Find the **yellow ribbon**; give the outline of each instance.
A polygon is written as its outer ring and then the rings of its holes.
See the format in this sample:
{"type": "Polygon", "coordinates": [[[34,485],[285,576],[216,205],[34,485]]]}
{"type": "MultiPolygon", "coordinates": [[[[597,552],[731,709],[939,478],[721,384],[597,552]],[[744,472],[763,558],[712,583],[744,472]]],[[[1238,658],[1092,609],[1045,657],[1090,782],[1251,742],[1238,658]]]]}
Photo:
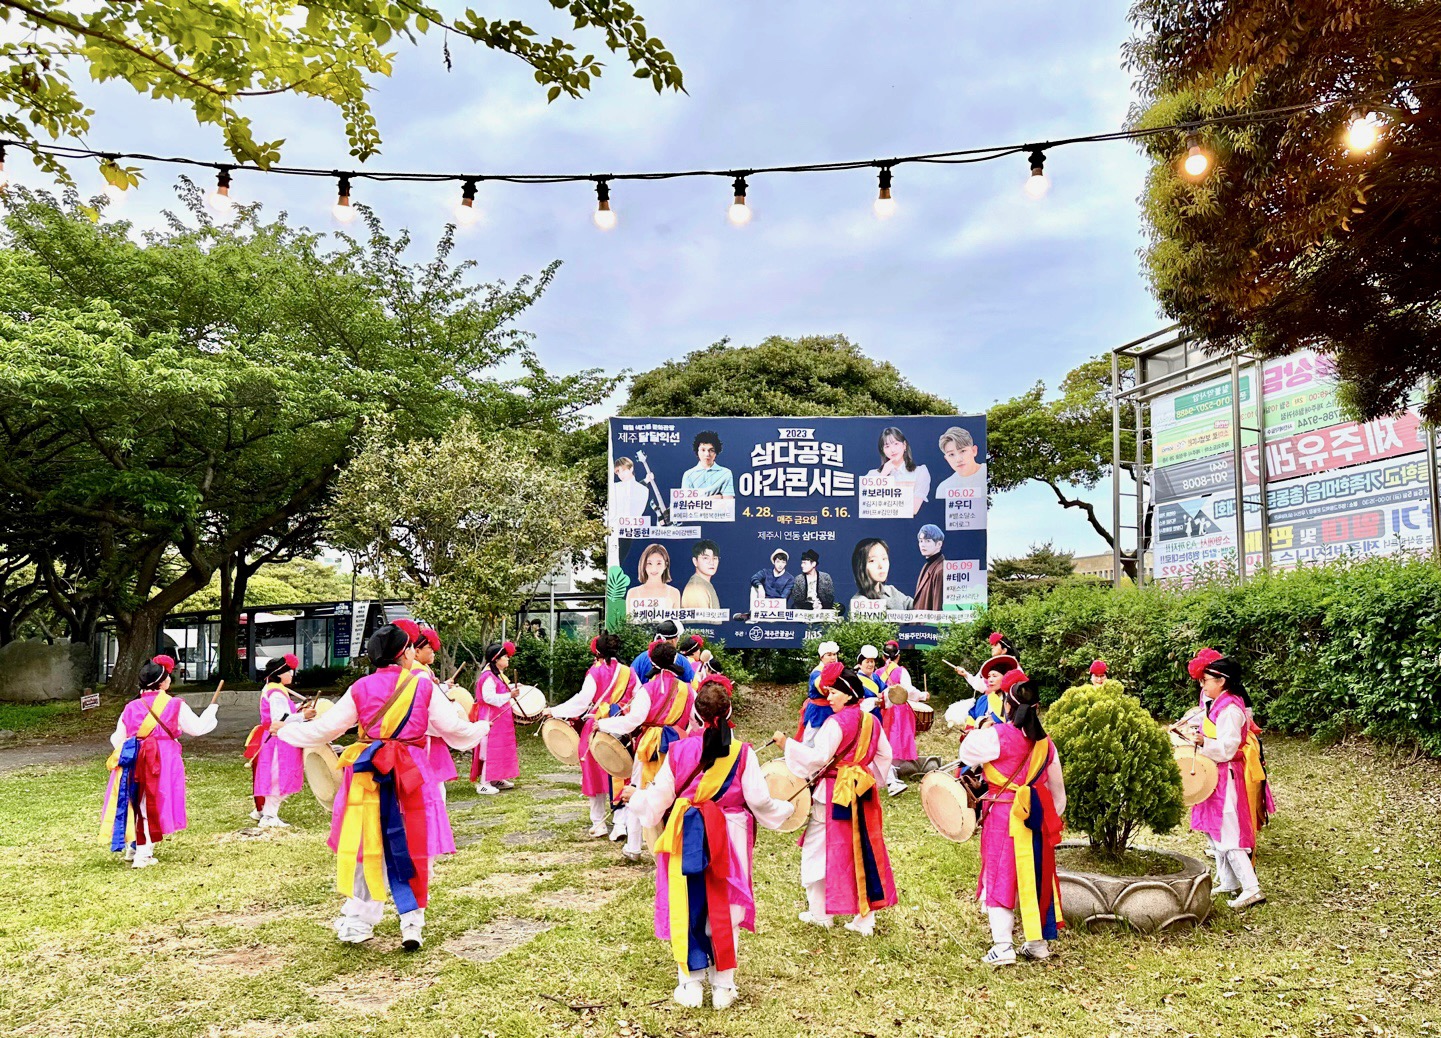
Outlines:
{"type": "Polygon", "coordinates": [[[592,710],[592,718],[599,720],[609,716],[609,708],[620,702],[629,683],[631,672],[630,667],[624,664],[618,664],[610,686],[592,710]]]}
{"type": "Polygon", "coordinates": [[[1041,939],[1042,929],[1039,907],[1039,888],[1032,847],[1033,832],[1026,825],[1032,806],[1032,783],[1038,780],[1046,765],[1049,753],[1049,741],[1044,739],[1034,744],[1026,770],[1024,784],[1017,785],[990,763],[984,765],[985,776],[994,793],[1011,792],[1014,797],[1009,814],[1009,834],[1013,841],[1017,874],[1018,892],[1024,932],[1028,941],[1041,939]]]}

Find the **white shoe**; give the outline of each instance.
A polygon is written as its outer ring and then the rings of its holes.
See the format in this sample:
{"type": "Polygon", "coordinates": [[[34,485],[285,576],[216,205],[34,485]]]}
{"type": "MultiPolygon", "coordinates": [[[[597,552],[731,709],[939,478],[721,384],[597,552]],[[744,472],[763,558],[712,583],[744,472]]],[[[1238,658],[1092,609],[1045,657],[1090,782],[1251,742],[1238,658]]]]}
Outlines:
{"type": "Polygon", "coordinates": [[[488,796],[495,795],[500,791],[495,787],[487,782],[482,781],[475,784],[475,790],[477,794],[488,796]]]}
{"type": "Polygon", "coordinates": [[[832,924],[832,920],[830,916],[826,916],[823,921],[818,919],[808,910],[799,913],[798,920],[805,923],[823,928],[831,928],[832,924]]]}
{"type": "Polygon", "coordinates": [[[644,856],[644,851],[632,851],[628,849],[623,849],[622,854],[625,859],[632,862],[639,862],[643,860],[644,856]]]}
{"type": "Polygon", "coordinates": [[[724,1010],[729,1008],[738,997],[738,989],[734,986],[713,986],[711,992],[713,1009],[724,1010]]]}
{"type": "Polygon", "coordinates": [[[359,944],[373,938],[373,926],[353,917],[344,917],[337,928],[337,937],[342,943],[359,944]]]}
{"type": "Polygon", "coordinates": [[[423,944],[422,924],[403,923],[401,927],[402,946],[405,951],[412,952],[419,950],[423,944]]]}
{"type": "Polygon", "coordinates": [[[258,808],[250,810],[249,816],[252,820],[259,821],[261,817],[261,813],[258,808]]]}
{"type": "Polygon", "coordinates": [[[610,832],[609,838],[611,842],[614,842],[625,839],[627,835],[627,828],[625,820],[622,819],[615,822],[610,832]]]}
{"type": "Polygon", "coordinates": [[[605,822],[601,821],[593,824],[589,831],[589,835],[593,838],[605,838],[608,832],[608,828],[605,822]]]}
{"type": "Polygon", "coordinates": [[[1036,961],[1042,961],[1050,958],[1051,954],[1047,941],[1042,940],[1026,941],[1022,946],[1019,953],[1022,957],[1036,961]]]}
{"type": "Polygon", "coordinates": [[[159,861],[151,854],[142,856],[137,854],[131,862],[132,869],[141,869],[153,866],[158,865],[159,861]]]}
{"type": "Polygon", "coordinates": [[[515,783],[511,780],[498,780],[495,784],[498,789],[503,790],[509,790],[515,788],[515,783]]]}
{"type": "Polygon", "coordinates": [[[259,821],[259,828],[289,828],[290,824],[273,815],[264,815],[259,821]]]}
{"type": "Polygon", "coordinates": [[[702,1005],[704,994],[702,985],[697,980],[678,985],[673,992],[674,1001],[687,1008],[698,1008],[702,1005]]]}
{"type": "Polygon", "coordinates": [[[888,794],[893,797],[903,794],[908,791],[908,785],[902,782],[892,784],[888,784],[887,787],[888,794]]]}
{"type": "Polygon", "coordinates": [[[873,912],[865,916],[856,916],[846,922],[843,928],[866,937],[873,935],[875,927],[875,916],[873,912]]]}
{"type": "Polygon", "coordinates": [[[1266,899],[1263,893],[1259,889],[1249,892],[1243,891],[1237,899],[1227,901],[1228,906],[1234,910],[1239,911],[1265,903],[1266,899]]]}
{"type": "Polygon", "coordinates": [[[136,853],[136,846],[132,843],[127,845],[123,853],[123,861],[131,862],[135,859],[136,853]]]}
{"type": "Polygon", "coordinates": [[[984,964],[998,967],[1016,964],[1016,955],[1013,945],[1006,945],[994,945],[980,961],[984,964]]]}

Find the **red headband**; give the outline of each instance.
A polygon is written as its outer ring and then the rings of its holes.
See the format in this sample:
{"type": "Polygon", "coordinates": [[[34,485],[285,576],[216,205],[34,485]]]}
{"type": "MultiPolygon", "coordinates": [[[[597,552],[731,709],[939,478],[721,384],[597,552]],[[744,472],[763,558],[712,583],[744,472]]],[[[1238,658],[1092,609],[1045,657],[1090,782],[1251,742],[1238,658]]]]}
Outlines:
{"type": "Polygon", "coordinates": [[[152,658],[151,662],[162,667],[167,674],[172,673],[174,669],[176,662],[171,656],[162,654],[152,658]]]}
{"type": "Polygon", "coordinates": [[[589,645],[589,650],[593,656],[599,657],[598,642],[599,636],[591,638],[589,645]]]}
{"type": "Polygon", "coordinates": [[[841,676],[846,666],[838,660],[824,665],[821,670],[817,683],[819,688],[829,688],[834,687],[835,681],[841,676]]]}
{"type": "Polygon", "coordinates": [[[1000,644],[1005,636],[1000,632],[993,632],[988,639],[990,645],[994,646],[1000,644]]]}
{"type": "Polygon", "coordinates": [[[1104,660],[1096,659],[1090,666],[1089,673],[1094,676],[1105,676],[1108,670],[1108,665],[1104,660]]]}
{"type": "Polygon", "coordinates": [[[704,683],[708,684],[712,682],[719,684],[723,687],[728,697],[733,695],[733,684],[731,680],[725,676],[717,673],[709,675],[706,679],[704,683]]]}

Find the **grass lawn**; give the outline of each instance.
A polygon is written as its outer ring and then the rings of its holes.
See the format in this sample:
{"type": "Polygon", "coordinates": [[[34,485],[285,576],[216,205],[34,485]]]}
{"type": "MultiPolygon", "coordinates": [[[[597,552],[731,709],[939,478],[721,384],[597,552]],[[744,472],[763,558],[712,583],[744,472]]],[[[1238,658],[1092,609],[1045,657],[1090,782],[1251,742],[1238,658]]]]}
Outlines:
{"type": "MultiPolygon", "coordinates": [[[[135,873],[101,847],[97,821],[103,762],[15,772],[0,778],[0,1016],[11,1035],[392,1035],[419,1036],[661,1035],[954,1036],[1059,1035],[1438,1035],[1436,950],[1441,943],[1441,768],[1380,758],[1364,747],[1323,750],[1293,739],[1268,742],[1281,813],[1263,835],[1260,873],[1271,903],[1239,917],[1223,906],[1200,931],[1160,937],[1063,932],[1052,961],[994,972],[980,963],[989,933],[973,902],[978,846],[948,844],[927,826],[915,791],[886,803],[886,828],[902,904],[881,913],[875,938],[805,927],[795,917],[804,906],[795,838],[762,831],[756,844],[759,932],[741,940],[740,1002],[726,1014],[671,1004],[674,965],[651,931],[651,870],[624,864],[617,845],[587,839],[577,776],[556,764],[526,730],[518,790],[480,799],[461,781],[450,789],[459,853],[436,868],[424,950],[403,955],[393,913],[366,947],[341,946],[325,925],[339,909],[322,810],[307,791],[285,805],[293,830],[248,836],[248,778],[237,755],[190,758],[190,828],[160,845],[161,866],[135,873]]],[[[756,738],[795,714],[757,696],[738,723],[756,738]]],[[[1202,841],[1185,832],[1151,842],[1199,853],[1202,841]]],[[[954,737],[924,735],[921,752],[944,753],[954,737]]]]}

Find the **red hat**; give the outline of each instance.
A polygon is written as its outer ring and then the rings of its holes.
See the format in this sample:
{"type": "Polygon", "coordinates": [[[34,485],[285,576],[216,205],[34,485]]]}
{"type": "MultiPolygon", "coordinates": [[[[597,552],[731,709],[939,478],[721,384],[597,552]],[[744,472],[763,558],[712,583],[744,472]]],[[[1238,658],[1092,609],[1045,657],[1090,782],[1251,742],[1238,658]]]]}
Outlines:
{"type": "Polygon", "coordinates": [[[723,674],[716,673],[708,676],[702,684],[716,683],[722,686],[728,696],[733,696],[733,682],[723,674]]]}
{"type": "Polygon", "coordinates": [[[1205,669],[1209,664],[1222,657],[1221,653],[1209,647],[1205,647],[1200,650],[1187,665],[1187,671],[1191,678],[1198,681],[1202,678],[1205,669]]]}
{"type": "Polygon", "coordinates": [[[287,653],[282,656],[269,659],[266,663],[263,673],[266,678],[277,678],[285,672],[298,670],[300,660],[295,654],[287,653]]]}
{"type": "Polygon", "coordinates": [[[1001,679],[1000,685],[1002,692],[1008,692],[1017,685],[1024,683],[1030,680],[1026,674],[1020,668],[1007,672],[1001,679]]]}
{"type": "Polygon", "coordinates": [[[831,688],[844,671],[845,665],[838,661],[823,665],[817,683],[818,688],[831,688]]]}
{"type": "Polygon", "coordinates": [[[1103,659],[1097,659],[1090,664],[1089,673],[1094,676],[1106,676],[1108,669],[1108,665],[1103,659]]]}
{"type": "Polygon", "coordinates": [[[173,672],[176,662],[172,656],[161,654],[152,658],[151,662],[162,667],[167,674],[173,672]]]}
{"type": "Polygon", "coordinates": [[[999,644],[1005,637],[1003,633],[999,632],[992,632],[988,639],[990,645],[994,646],[999,644]]]}
{"type": "Polygon", "coordinates": [[[430,645],[432,649],[439,651],[441,646],[440,637],[435,629],[428,626],[424,626],[419,629],[420,638],[430,645]]]}
{"type": "Polygon", "coordinates": [[[421,629],[417,623],[410,619],[406,618],[401,618],[393,621],[393,626],[402,631],[406,636],[408,640],[408,645],[416,645],[421,639],[421,629]]]}
{"type": "Polygon", "coordinates": [[[883,650],[884,655],[888,658],[892,658],[899,655],[901,647],[898,641],[894,640],[889,640],[884,643],[883,650]]]}
{"type": "Polygon", "coordinates": [[[514,656],[516,652],[516,646],[514,642],[506,640],[503,644],[502,648],[507,656],[514,656]]]}
{"type": "Polygon", "coordinates": [[[592,655],[599,657],[598,642],[599,635],[591,639],[589,645],[589,649],[592,655]]]}

